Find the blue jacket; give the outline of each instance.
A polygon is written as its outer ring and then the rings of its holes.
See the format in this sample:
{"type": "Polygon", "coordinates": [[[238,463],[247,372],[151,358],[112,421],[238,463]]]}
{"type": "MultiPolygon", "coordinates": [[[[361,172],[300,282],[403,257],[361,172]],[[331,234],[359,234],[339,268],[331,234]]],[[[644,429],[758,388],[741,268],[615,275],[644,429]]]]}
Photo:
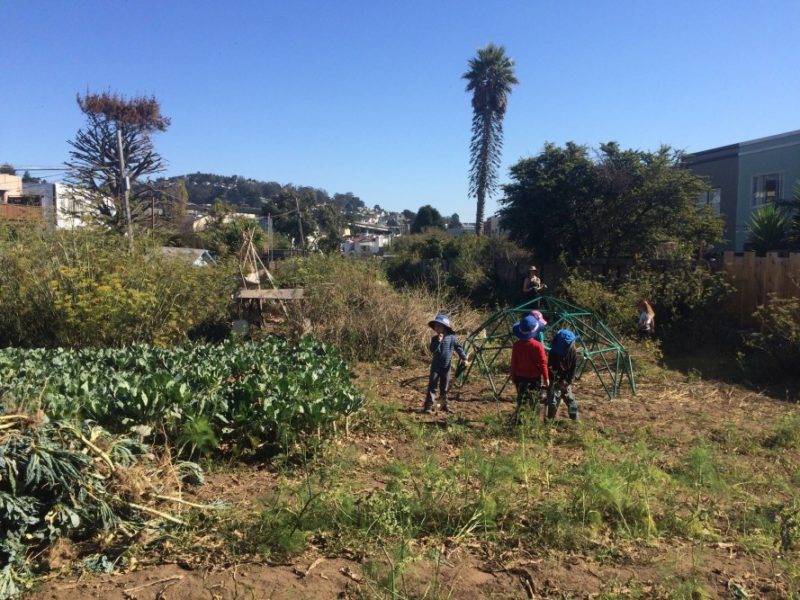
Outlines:
{"type": "Polygon", "coordinates": [[[467,360],[467,356],[454,333],[446,333],[440,343],[438,336],[434,336],[431,341],[430,349],[433,354],[432,359],[432,366],[439,369],[449,369],[451,365],[453,351],[455,351],[462,360],[467,360]]]}

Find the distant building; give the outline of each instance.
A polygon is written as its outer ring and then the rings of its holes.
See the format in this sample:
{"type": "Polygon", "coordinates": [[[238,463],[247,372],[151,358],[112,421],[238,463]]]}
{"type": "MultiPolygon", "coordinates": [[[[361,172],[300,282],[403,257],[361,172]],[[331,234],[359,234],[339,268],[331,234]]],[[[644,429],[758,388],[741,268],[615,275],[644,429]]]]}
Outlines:
{"type": "Polygon", "coordinates": [[[456,237],[461,237],[465,235],[475,235],[475,223],[460,223],[456,226],[451,226],[447,227],[446,232],[450,235],[456,237]]]}
{"type": "Polygon", "coordinates": [[[500,222],[501,218],[497,213],[484,221],[483,226],[483,234],[489,236],[505,235],[507,231],[501,227],[500,222]]]}
{"type": "Polygon", "coordinates": [[[711,189],[701,195],[697,203],[710,205],[712,210],[723,217],[725,242],[721,248],[740,251],[744,249],[749,233],[749,224],[753,212],[766,204],[786,204],[792,199],[794,187],[800,179],[800,130],[715,148],[694,153],[686,157],[684,163],[692,172],[706,178],[711,189]]]}
{"type": "Polygon", "coordinates": [[[211,255],[208,250],[204,249],[179,247],[161,247],[161,253],[166,258],[180,261],[189,265],[201,267],[214,265],[216,262],[211,255]]]}
{"type": "Polygon", "coordinates": [[[391,242],[391,236],[387,235],[356,234],[347,240],[341,243],[341,252],[347,256],[358,256],[377,255],[382,254],[383,248],[391,242]]]}
{"type": "Polygon", "coordinates": [[[75,187],[60,183],[32,183],[24,182],[20,176],[2,174],[0,178],[0,219],[37,221],[56,228],[73,228],[83,225],[80,215],[80,205],[76,200],[79,195],[75,187]]]}

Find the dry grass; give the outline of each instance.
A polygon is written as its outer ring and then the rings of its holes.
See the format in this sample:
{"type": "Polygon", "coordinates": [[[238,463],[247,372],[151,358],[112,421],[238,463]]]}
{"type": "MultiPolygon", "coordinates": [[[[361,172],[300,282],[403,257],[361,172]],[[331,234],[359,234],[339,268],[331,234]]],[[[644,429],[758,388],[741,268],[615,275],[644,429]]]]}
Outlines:
{"type": "Polygon", "coordinates": [[[431,334],[427,324],[438,312],[448,313],[461,336],[475,328],[483,319],[483,314],[462,302],[421,288],[399,291],[389,284],[375,263],[335,257],[315,256],[281,265],[279,276],[283,280],[306,288],[303,316],[311,321],[314,334],[323,341],[336,344],[348,359],[362,361],[390,361],[396,363],[406,363],[416,357],[424,357],[431,334]]]}

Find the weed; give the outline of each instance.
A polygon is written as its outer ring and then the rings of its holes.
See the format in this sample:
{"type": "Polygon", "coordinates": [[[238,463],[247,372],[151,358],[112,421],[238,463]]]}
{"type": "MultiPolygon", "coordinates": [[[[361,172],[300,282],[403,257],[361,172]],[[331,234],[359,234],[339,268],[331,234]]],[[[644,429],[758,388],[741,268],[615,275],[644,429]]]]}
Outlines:
{"type": "Polygon", "coordinates": [[[794,413],[784,417],[775,425],[770,434],[764,441],[763,445],[767,448],[772,449],[791,449],[800,448],[800,413],[794,413]]]}
{"type": "Polygon", "coordinates": [[[695,489],[714,490],[719,490],[721,482],[716,458],[712,450],[706,446],[700,445],[691,448],[684,459],[683,464],[678,473],[685,483],[695,489]]]}

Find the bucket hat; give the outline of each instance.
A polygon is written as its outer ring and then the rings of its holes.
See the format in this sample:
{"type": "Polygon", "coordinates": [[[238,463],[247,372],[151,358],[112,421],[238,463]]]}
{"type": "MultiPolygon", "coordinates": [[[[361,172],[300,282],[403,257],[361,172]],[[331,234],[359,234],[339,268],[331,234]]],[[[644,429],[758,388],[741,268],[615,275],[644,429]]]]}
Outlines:
{"type": "Polygon", "coordinates": [[[542,326],[543,327],[547,325],[547,321],[544,318],[542,314],[539,310],[533,310],[530,314],[533,318],[537,320],[542,326]]]}
{"type": "Polygon", "coordinates": [[[512,332],[519,340],[529,340],[534,337],[537,324],[536,320],[531,315],[527,315],[512,326],[512,332]]]}
{"type": "Polygon", "coordinates": [[[570,346],[579,338],[575,333],[568,329],[560,329],[556,334],[551,344],[551,350],[559,355],[564,355],[568,351],[570,346]]]}
{"type": "Polygon", "coordinates": [[[443,314],[438,314],[435,318],[428,323],[429,327],[433,328],[436,323],[443,325],[449,333],[455,333],[452,327],[449,319],[447,315],[443,314]]]}

